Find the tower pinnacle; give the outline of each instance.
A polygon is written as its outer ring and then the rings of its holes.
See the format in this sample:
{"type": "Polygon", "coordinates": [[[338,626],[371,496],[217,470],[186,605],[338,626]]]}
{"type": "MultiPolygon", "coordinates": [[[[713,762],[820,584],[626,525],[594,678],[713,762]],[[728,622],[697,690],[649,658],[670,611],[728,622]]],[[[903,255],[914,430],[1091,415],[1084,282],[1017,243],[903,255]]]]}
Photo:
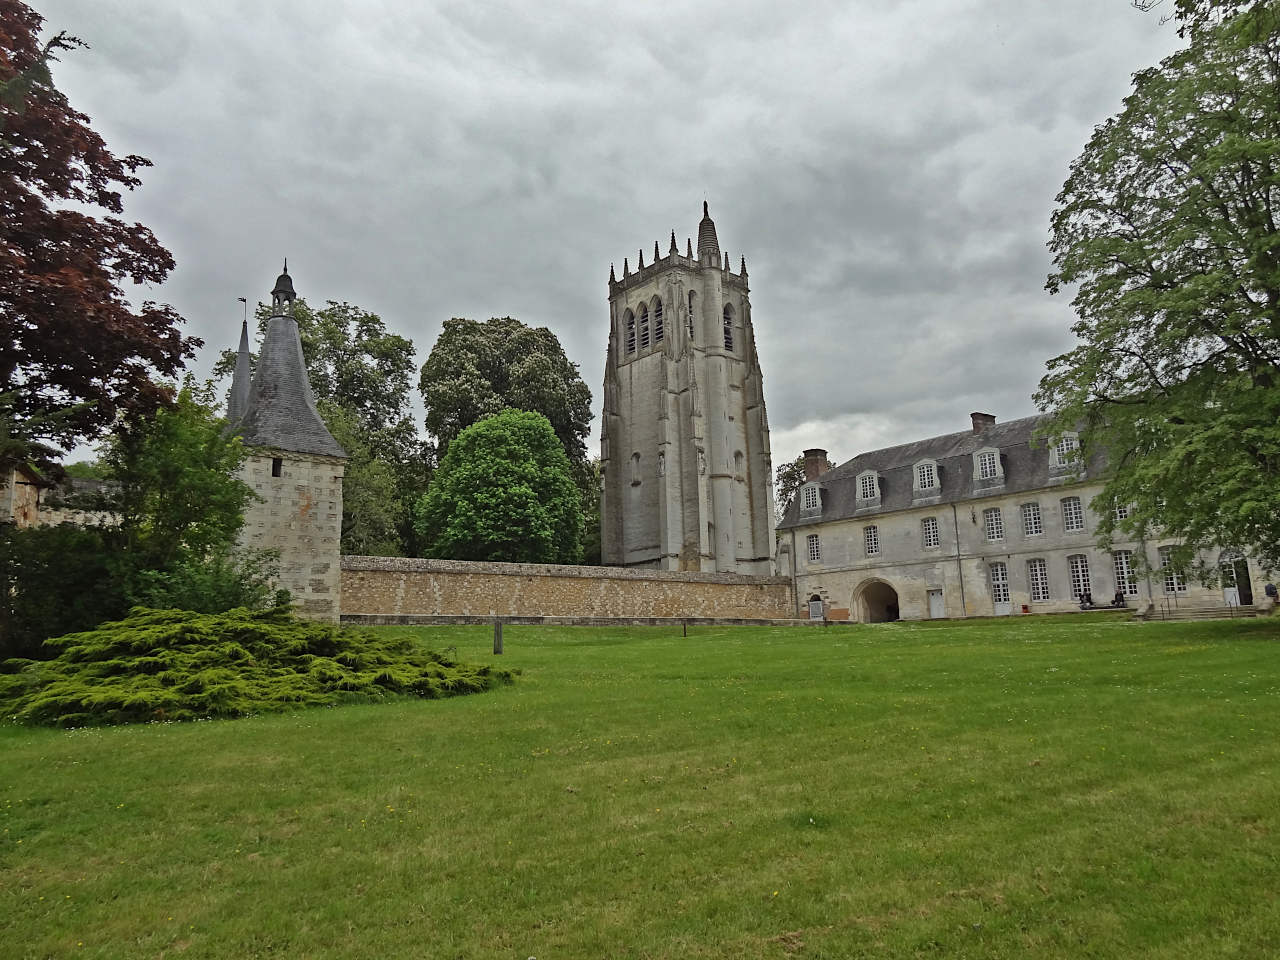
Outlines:
{"type": "Polygon", "coordinates": [[[715,225],[710,216],[707,201],[703,205],[704,210],[703,217],[699,225],[698,233],[699,237],[698,254],[699,260],[711,259],[718,264],[721,259],[715,225]]]}

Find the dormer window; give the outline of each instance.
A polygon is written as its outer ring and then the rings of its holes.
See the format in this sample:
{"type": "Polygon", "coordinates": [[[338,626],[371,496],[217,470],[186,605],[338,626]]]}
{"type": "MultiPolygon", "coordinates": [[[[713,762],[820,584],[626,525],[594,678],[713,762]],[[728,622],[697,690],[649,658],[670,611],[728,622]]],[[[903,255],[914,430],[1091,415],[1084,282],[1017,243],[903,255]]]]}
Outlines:
{"type": "Polygon", "coordinates": [[[873,472],[869,472],[859,476],[858,481],[858,500],[873,500],[879,498],[878,479],[877,474],[873,472]]]}
{"type": "Polygon", "coordinates": [[[932,491],[938,486],[936,464],[932,461],[925,461],[915,465],[915,473],[916,489],[922,491],[932,491]]]}
{"type": "Polygon", "coordinates": [[[999,473],[998,464],[998,455],[988,450],[977,454],[977,460],[979,472],[979,478],[985,480],[997,478],[999,473]]]}
{"type": "Polygon", "coordinates": [[[981,488],[1003,486],[1004,478],[1000,454],[996,448],[986,448],[977,451],[973,454],[974,486],[981,488]]]}
{"type": "Polygon", "coordinates": [[[1054,469],[1064,468],[1073,465],[1078,461],[1080,447],[1077,433],[1064,433],[1050,448],[1050,467],[1054,469]]]}
{"type": "Polygon", "coordinates": [[[811,484],[804,487],[802,494],[802,510],[807,513],[808,512],[818,511],[820,504],[820,497],[818,489],[816,485],[811,484]]]}

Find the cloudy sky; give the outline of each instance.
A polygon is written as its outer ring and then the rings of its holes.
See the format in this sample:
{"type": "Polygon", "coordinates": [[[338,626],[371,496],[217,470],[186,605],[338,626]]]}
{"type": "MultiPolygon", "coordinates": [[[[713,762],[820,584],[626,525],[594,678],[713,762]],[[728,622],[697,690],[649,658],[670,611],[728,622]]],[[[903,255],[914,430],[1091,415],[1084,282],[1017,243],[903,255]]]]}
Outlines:
{"type": "Polygon", "coordinates": [[[126,208],[174,252],[178,267],[164,286],[145,295],[172,303],[207,344],[196,369],[206,374],[217,350],[237,339],[241,295],[264,300],[285,254],[300,294],[314,303],[342,299],[377,313],[427,355],[445,318],[508,315],[554,330],[599,400],[607,332],[606,284],[610,263],[694,234],[706,198],[724,250],[747,259],[775,464],[820,445],[838,462],[866,449],[963,429],[973,409],[1010,419],[1035,412],[1030,397],[1047,359],[1071,345],[1069,303],[1043,291],[1052,200],[1094,125],[1117,111],[1132,74],[1177,48],[1175,28],[1124,0],[956,0],[651,3],[388,0],[34,0],[49,30],[66,29],[92,44],[56,65],[55,81],[118,153],[140,153],[155,162],[126,208]]]}

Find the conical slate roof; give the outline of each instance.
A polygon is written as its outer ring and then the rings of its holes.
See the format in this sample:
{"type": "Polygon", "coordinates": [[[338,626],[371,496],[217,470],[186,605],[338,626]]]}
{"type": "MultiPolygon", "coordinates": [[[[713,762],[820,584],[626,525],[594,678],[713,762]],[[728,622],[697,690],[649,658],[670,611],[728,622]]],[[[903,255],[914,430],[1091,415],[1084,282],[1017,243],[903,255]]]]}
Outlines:
{"type": "Polygon", "coordinates": [[[228,422],[235,425],[243,418],[247,408],[250,395],[252,374],[249,347],[247,320],[242,322],[241,335],[230,393],[228,397],[228,422]]]}
{"type": "Polygon", "coordinates": [[[346,458],[347,454],[331,435],[317,411],[304,360],[297,322],[288,312],[293,296],[292,282],[285,271],[273,290],[277,313],[269,319],[239,430],[245,446],[271,448],[292,452],[346,458]]]}
{"type": "Polygon", "coordinates": [[[700,260],[710,256],[719,262],[720,252],[715,225],[709,215],[708,204],[704,200],[704,214],[699,226],[698,235],[699,239],[698,246],[698,256],[700,260]]]}

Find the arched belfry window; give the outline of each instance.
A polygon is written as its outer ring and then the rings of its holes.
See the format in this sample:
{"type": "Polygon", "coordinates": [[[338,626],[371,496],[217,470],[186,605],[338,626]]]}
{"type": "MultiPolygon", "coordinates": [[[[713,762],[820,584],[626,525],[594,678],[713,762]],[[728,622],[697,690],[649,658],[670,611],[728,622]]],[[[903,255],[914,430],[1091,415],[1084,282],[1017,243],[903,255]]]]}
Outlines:
{"type": "Polygon", "coordinates": [[[624,313],[625,347],[627,354],[633,354],[636,350],[636,330],[635,317],[629,309],[624,313]]]}
{"type": "Polygon", "coordinates": [[[661,298],[654,298],[653,303],[652,315],[653,319],[653,339],[655,343],[663,342],[664,336],[664,315],[663,304],[661,298]]]}
{"type": "Polygon", "coordinates": [[[723,332],[724,348],[729,351],[734,350],[733,327],[733,307],[729,304],[725,304],[723,314],[723,332]]]}
{"type": "Polygon", "coordinates": [[[691,342],[695,336],[695,292],[690,291],[688,295],[688,307],[687,318],[688,336],[691,342]]]}
{"type": "Polygon", "coordinates": [[[643,350],[648,348],[650,344],[650,334],[649,313],[646,305],[641,304],[639,310],[639,348],[643,350]]]}

